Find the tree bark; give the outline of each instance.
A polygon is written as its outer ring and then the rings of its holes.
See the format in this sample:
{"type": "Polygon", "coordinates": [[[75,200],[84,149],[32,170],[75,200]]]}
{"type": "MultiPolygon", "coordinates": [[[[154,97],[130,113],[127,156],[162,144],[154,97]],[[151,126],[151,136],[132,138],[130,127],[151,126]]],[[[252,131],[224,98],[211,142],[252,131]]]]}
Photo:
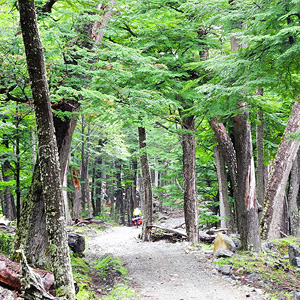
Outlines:
{"type": "Polygon", "coordinates": [[[141,167],[143,183],[144,195],[144,205],[142,206],[143,210],[143,214],[142,235],[142,241],[148,241],[147,226],[152,225],[153,217],[152,191],[150,171],[149,167],[146,142],[146,131],[144,127],[138,127],[139,142],[140,156],[141,167]]]}
{"type": "Polygon", "coordinates": [[[30,77],[32,94],[34,101],[34,106],[37,126],[38,140],[38,144],[39,166],[41,178],[41,184],[45,201],[46,221],[46,227],[48,235],[49,247],[49,254],[51,258],[51,269],[54,273],[58,296],[64,296],[68,299],[76,299],[71,266],[64,217],[64,212],[63,201],[60,178],[60,172],[58,156],[58,151],[54,131],[53,117],[52,115],[49,91],[46,74],[43,50],[39,34],[34,4],[34,1],[23,0],[19,0],[20,21],[26,56],[28,71],[30,77]]]}
{"type": "Polygon", "coordinates": [[[249,119],[249,114],[247,110],[247,103],[240,103],[240,113],[233,117],[234,125],[235,143],[235,147],[237,159],[237,175],[238,193],[237,198],[238,202],[236,207],[238,218],[238,230],[241,236],[242,249],[253,250],[257,251],[261,249],[261,244],[259,230],[258,214],[256,200],[256,193],[255,174],[253,153],[250,122],[249,119]]]}
{"type": "Polygon", "coordinates": [[[234,219],[231,211],[231,207],[229,198],[228,193],[228,187],[227,176],[225,166],[225,161],[223,156],[220,150],[220,146],[214,146],[213,151],[214,149],[214,153],[216,164],[218,180],[219,190],[220,213],[221,221],[221,228],[228,228],[229,233],[230,232],[234,232],[234,219]]]}
{"type": "Polygon", "coordinates": [[[78,176],[78,172],[77,172],[76,168],[73,168],[72,173],[72,178],[74,186],[74,193],[73,212],[73,217],[78,219],[79,218],[81,217],[81,193],[80,184],[78,176]]]}
{"type": "Polygon", "coordinates": [[[298,207],[297,202],[299,193],[300,177],[299,179],[300,173],[300,154],[298,149],[298,153],[294,163],[293,164],[290,175],[289,186],[287,201],[288,201],[288,212],[289,226],[289,230],[290,234],[296,237],[300,237],[300,221],[298,207]]]}
{"type": "Polygon", "coordinates": [[[274,161],[271,167],[270,176],[265,198],[265,204],[261,223],[262,237],[265,239],[274,239],[280,237],[280,224],[283,212],[285,191],[288,179],[291,169],[299,148],[300,141],[289,138],[289,134],[299,132],[300,126],[300,102],[295,101],[292,111],[281,142],[274,161]]]}
{"type": "MultiPolygon", "coordinates": [[[[256,140],[257,162],[257,167],[256,165],[257,173],[257,201],[259,208],[261,211],[264,206],[265,184],[265,176],[264,155],[264,143],[263,139],[264,131],[264,120],[263,113],[260,109],[257,114],[257,118],[259,123],[256,128],[256,140]]],[[[261,212],[259,212],[259,219],[261,219],[261,212]]]]}
{"type": "Polygon", "coordinates": [[[183,164],[184,184],[184,209],[186,229],[188,238],[190,242],[194,244],[199,242],[199,237],[198,213],[196,183],[195,160],[195,149],[196,145],[195,136],[195,120],[193,115],[188,117],[182,117],[182,129],[185,131],[182,135],[183,164]]]}
{"type": "Polygon", "coordinates": [[[233,193],[233,197],[235,200],[237,193],[237,162],[235,149],[231,139],[229,136],[223,123],[219,122],[217,122],[217,118],[214,119],[209,121],[209,123],[214,133],[220,147],[220,150],[225,160],[228,167],[228,170],[232,185],[233,193]]]}

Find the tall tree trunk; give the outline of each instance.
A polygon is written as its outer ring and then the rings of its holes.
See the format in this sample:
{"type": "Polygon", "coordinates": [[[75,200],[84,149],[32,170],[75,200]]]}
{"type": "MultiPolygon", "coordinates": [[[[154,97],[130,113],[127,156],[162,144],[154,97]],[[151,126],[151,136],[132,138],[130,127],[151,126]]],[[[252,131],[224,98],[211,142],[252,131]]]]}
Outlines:
{"type": "Polygon", "coordinates": [[[264,120],[263,113],[260,109],[257,114],[257,116],[259,124],[257,126],[256,131],[256,135],[257,167],[256,165],[257,173],[257,200],[259,208],[259,218],[260,220],[261,216],[262,209],[264,205],[265,185],[265,176],[264,155],[264,143],[263,139],[264,127],[264,120]]]}
{"type": "Polygon", "coordinates": [[[122,225],[125,225],[125,211],[123,194],[122,181],[122,166],[120,160],[117,160],[116,163],[116,195],[116,209],[120,216],[122,225]]]}
{"type": "Polygon", "coordinates": [[[219,190],[220,213],[221,221],[221,227],[224,228],[228,228],[229,232],[234,232],[234,219],[232,215],[230,202],[228,192],[228,187],[227,176],[225,166],[225,161],[223,156],[220,150],[220,146],[214,146],[213,151],[214,149],[214,153],[216,164],[218,180],[219,190]]]}
{"type": "Polygon", "coordinates": [[[274,161],[271,167],[270,176],[265,198],[265,203],[261,225],[262,235],[264,239],[274,239],[280,237],[280,224],[282,217],[284,205],[284,197],[288,178],[299,148],[300,141],[291,139],[289,134],[299,132],[300,128],[300,104],[297,100],[293,105],[292,111],[281,142],[274,161]]]}
{"type": "Polygon", "coordinates": [[[142,234],[142,241],[148,241],[147,226],[151,225],[153,220],[153,216],[152,191],[150,171],[149,167],[146,142],[146,131],[144,127],[138,127],[139,142],[140,156],[141,168],[143,181],[144,195],[143,215],[142,234]]]}
{"type": "Polygon", "coordinates": [[[234,219],[233,224],[236,229],[238,227],[237,223],[238,223],[237,219],[238,219],[236,208],[238,204],[237,194],[238,196],[237,173],[237,165],[236,152],[234,146],[230,137],[229,136],[223,123],[217,122],[217,118],[209,121],[209,123],[214,132],[219,145],[221,153],[225,160],[230,178],[233,193],[234,205],[234,216],[233,214],[234,219]]]}
{"type": "Polygon", "coordinates": [[[294,163],[293,164],[290,175],[289,186],[288,197],[287,202],[288,200],[288,213],[290,234],[294,236],[299,237],[300,235],[300,219],[297,202],[299,194],[300,176],[300,152],[298,149],[298,153],[294,163]]]}
{"type": "Polygon", "coordinates": [[[23,0],[19,0],[20,22],[25,49],[28,71],[30,78],[37,126],[38,140],[38,144],[39,166],[41,178],[41,184],[45,201],[46,221],[46,227],[48,235],[49,247],[49,254],[51,258],[51,263],[50,267],[55,276],[55,280],[57,295],[65,297],[72,300],[76,298],[70,259],[66,228],[65,228],[63,200],[61,186],[57,144],[55,140],[53,118],[51,108],[49,91],[46,74],[43,49],[40,39],[34,5],[34,1],[23,0]]]}
{"type": "Polygon", "coordinates": [[[90,186],[89,169],[90,159],[89,150],[90,136],[91,132],[90,125],[89,123],[87,126],[88,127],[87,130],[86,147],[85,162],[85,172],[86,176],[85,178],[86,196],[86,201],[88,212],[88,218],[91,218],[92,216],[92,206],[91,199],[90,186]]]}
{"type": "Polygon", "coordinates": [[[195,135],[195,120],[193,115],[188,117],[182,117],[182,128],[185,132],[182,135],[183,164],[184,184],[184,209],[186,229],[188,238],[190,242],[194,244],[199,242],[198,210],[197,199],[196,183],[195,160],[195,150],[196,146],[195,135]]]}
{"type": "Polygon", "coordinates": [[[81,197],[82,211],[85,211],[86,191],[86,185],[87,169],[85,155],[86,157],[85,142],[85,119],[83,114],[82,114],[81,133],[81,170],[80,174],[81,192],[81,197]]]}
{"type": "Polygon", "coordinates": [[[241,236],[241,241],[243,249],[248,249],[257,251],[261,249],[261,244],[259,232],[258,211],[256,201],[256,193],[255,174],[253,153],[250,122],[249,119],[249,114],[247,110],[247,103],[239,103],[240,114],[233,117],[234,125],[235,145],[237,160],[238,204],[236,208],[238,213],[238,229],[241,236]]]}

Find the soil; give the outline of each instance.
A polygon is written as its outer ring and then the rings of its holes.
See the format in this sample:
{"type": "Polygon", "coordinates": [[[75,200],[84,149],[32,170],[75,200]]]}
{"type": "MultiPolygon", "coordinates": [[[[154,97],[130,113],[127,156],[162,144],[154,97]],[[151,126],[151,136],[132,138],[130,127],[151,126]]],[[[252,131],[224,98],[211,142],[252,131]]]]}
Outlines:
{"type": "MultiPolygon", "coordinates": [[[[128,277],[130,284],[139,294],[139,299],[164,300],[190,300],[194,299],[201,300],[235,300],[248,299],[257,300],[266,299],[260,291],[246,286],[242,286],[240,282],[228,276],[221,275],[216,269],[216,265],[212,263],[212,258],[210,254],[205,253],[204,249],[192,247],[186,242],[171,243],[163,240],[156,242],[142,242],[138,237],[142,228],[119,226],[121,227],[110,227],[101,232],[94,233],[94,236],[88,240],[88,246],[85,252],[88,260],[94,260],[102,256],[109,254],[120,258],[125,264],[128,269],[128,277]]],[[[183,224],[183,218],[177,216],[164,221],[166,226],[170,228],[183,224]]]]}

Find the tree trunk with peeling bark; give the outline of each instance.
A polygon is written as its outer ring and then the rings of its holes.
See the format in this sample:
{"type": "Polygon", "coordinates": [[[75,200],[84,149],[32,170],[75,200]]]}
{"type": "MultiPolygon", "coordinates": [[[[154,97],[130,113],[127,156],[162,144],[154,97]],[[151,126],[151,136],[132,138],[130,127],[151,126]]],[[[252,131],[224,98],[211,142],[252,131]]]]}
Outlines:
{"type": "Polygon", "coordinates": [[[261,250],[261,244],[259,230],[258,213],[256,201],[256,190],[255,173],[252,142],[250,122],[249,119],[249,114],[247,110],[247,103],[240,103],[239,105],[240,113],[233,117],[234,124],[235,146],[237,161],[237,182],[238,190],[237,201],[238,229],[241,239],[242,248],[256,251],[261,250]]]}
{"type": "Polygon", "coordinates": [[[225,161],[223,156],[220,150],[220,146],[214,146],[213,150],[214,152],[215,160],[216,164],[219,189],[220,214],[221,220],[221,228],[228,228],[229,233],[230,232],[234,232],[234,219],[231,211],[231,207],[228,192],[228,188],[227,175],[225,167],[225,161]]]}
{"type": "Polygon", "coordinates": [[[41,179],[41,185],[45,202],[46,222],[46,227],[48,235],[49,247],[49,254],[51,258],[50,270],[54,273],[58,296],[64,296],[68,299],[75,299],[75,291],[69,253],[66,228],[64,218],[64,206],[60,178],[60,170],[58,156],[58,152],[54,130],[53,118],[52,114],[49,91],[46,74],[43,50],[39,34],[35,10],[34,1],[23,0],[19,0],[20,21],[25,50],[28,72],[30,77],[32,94],[34,101],[34,106],[37,128],[38,142],[39,167],[41,179]]]}
{"type": "Polygon", "coordinates": [[[184,190],[184,211],[186,228],[187,234],[189,241],[194,244],[199,242],[198,208],[197,197],[196,182],[195,159],[195,150],[196,146],[195,135],[195,120],[194,116],[182,117],[182,126],[183,132],[181,137],[182,141],[183,159],[184,190]]]}
{"type": "Polygon", "coordinates": [[[300,177],[300,154],[298,149],[298,153],[296,158],[293,164],[290,174],[289,187],[287,199],[288,205],[288,209],[289,229],[289,233],[294,236],[299,237],[300,235],[300,221],[298,207],[297,202],[299,193],[300,177]]]}
{"type": "Polygon", "coordinates": [[[151,178],[148,159],[146,141],[146,131],[144,127],[138,127],[139,144],[140,154],[140,158],[142,175],[144,195],[143,212],[142,235],[142,241],[149,241],[147,226],[152,225],[153,219],[153,212],[152,195],[152,191],[151,178]]]}
{"type": "Polygon", "coordinates": [[[237,195],[238,195],[237,182],[237,162],[235,149],[231,139],[229,136],[223,123],[219,122],[217,118],[209,121],[209,123],[214,132],[220,148],[220,151],[224,158],[227,166],[233,192],[234,206],[234,213],[233,215],[234,219],[232,223],[235,228],[237,228],[237,217],[238,219],[236,208],[238,204],[237,195]]]}
{"type": "Polygon", "coordinates": [[[286,187],[291,169],[299,148],[300,141],[291,139],[289,134],[299,132],[300,130],[300,102],[295,101],[289,120],[275,158],[270,170],[270,176],[265,198],[265,204],[261,223],[262,237],[265,239],[274,239],[280,237],[280,227],[284,206],[284,199],[286,187]]]}

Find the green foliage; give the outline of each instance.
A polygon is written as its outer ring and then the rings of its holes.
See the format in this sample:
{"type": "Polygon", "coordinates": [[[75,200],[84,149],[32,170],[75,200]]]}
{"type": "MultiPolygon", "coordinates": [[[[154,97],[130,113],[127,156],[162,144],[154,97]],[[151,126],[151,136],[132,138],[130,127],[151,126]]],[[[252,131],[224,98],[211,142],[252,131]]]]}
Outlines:
{"type": "Polygon", "coordinates": [[[7,256],[11,254],[13,250],[14,244],[14,236],[12,234],[4,233],[0,233],[0,252],[7,256]]]}
{"type": "Polygon", "coordinates": [[[78,300],[81,300],[94,299],[94,293],[92,289],[91,270],[91,268],[88,262],[83,258],[79,257],[75,257],[75,256],[71,254],[71,262],[74,279],[77,283],[79,287],[79,291],[77,295],[76,295],[78,300]]]}
{"type": "Polygon", "coordinates": [[[123,262],[120,259],[116,257],[106,256],[106,257],[97,261],[96,260],[96,265],[93,267],[99,271],[99,275],[100,275],[103,277],[107,276],[108,272],[114,272],[119,273],[122,275],[126,275],[127,273],[127,269],[123,266],[123,262]]]}
{"type": "Polygon", "coordinates": [[[137,298],[138,298],[137,292],[130,288],[125,284],[117,284],[109,293],[107,296],[103,297],[104,300],[133,300],[137,298]]]}

